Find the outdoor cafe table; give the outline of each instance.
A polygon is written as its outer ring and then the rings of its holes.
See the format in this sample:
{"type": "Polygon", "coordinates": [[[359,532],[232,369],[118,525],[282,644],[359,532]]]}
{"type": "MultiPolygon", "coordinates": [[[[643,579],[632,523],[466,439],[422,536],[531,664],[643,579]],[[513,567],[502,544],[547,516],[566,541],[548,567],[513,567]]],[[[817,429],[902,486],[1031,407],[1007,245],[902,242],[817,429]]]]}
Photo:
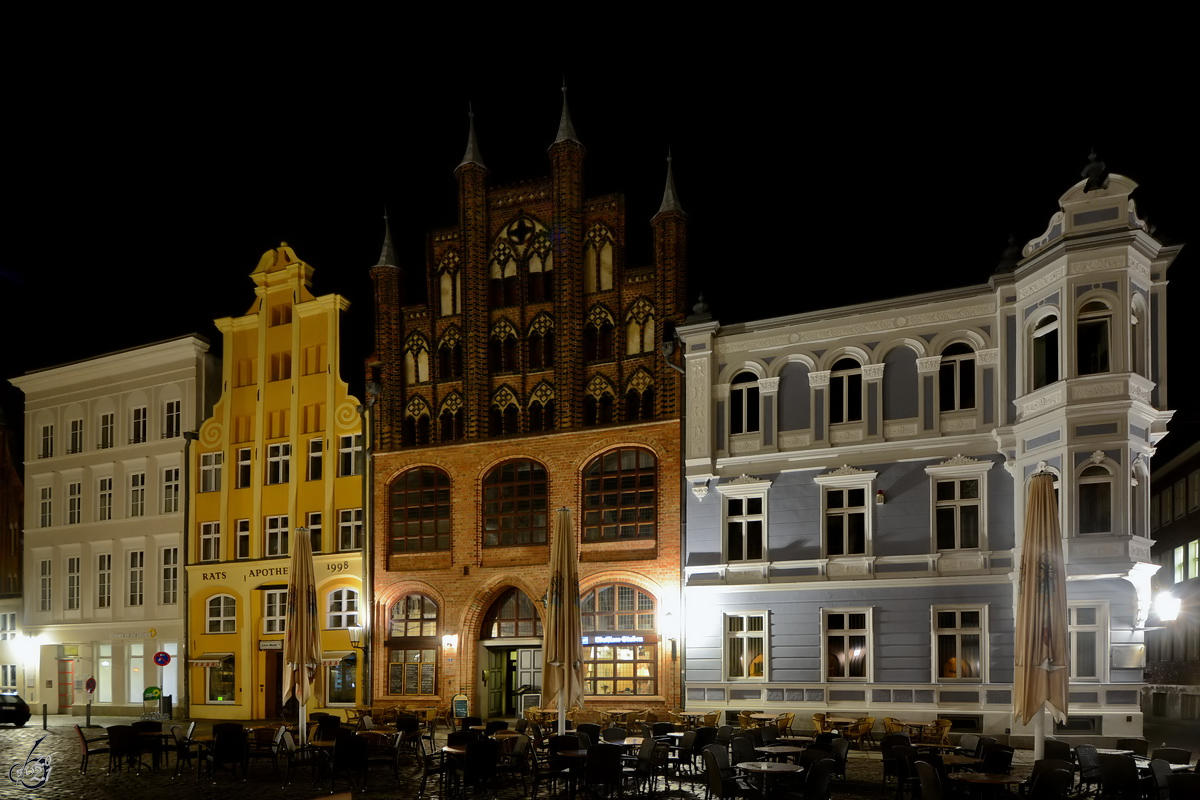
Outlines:
{"type": "Polygon", "coordinates": [[[673,712],[678,716],[684,720],[689,727],[695,727],[698,721],[703,719],[707,714],[709,712],[695,711],[682,711],[680,712],[673,712]]]}
{"type": "Polygon", "coordinates": [[[925,729],[933,724],[932,721],[913,721],[899,720],[900,724],[909,729],[910,735],[914,740],[918,740],[925,734],[925,729]]]}
{"type": "Polygon", "coordinates": [[[604,713],[608,714],[611,719],[618,720],[624,725],[625,719],[628,715],[638,713],[638,709],[616,708],[611,709],[605,709],[604,713]]]}
{"type": "Polygon", "coordinates": [[[770,797],[770,781],[776,775],[794,773],[801,771],[801,767],[795,764],[787,763],[751,761],[739,763],[735,765],[739,770],[755,775],[761,775],[763,779],[762,794],[764,798],[770,797]]]}
{"type": "Polygon", "coordinates": [[[779,715],[763,712],[748,715],[750,719],[755,720],[760,725],[765,725],[766,723],[775,721],[779,715]]]}
{"type": "Polygon", "coordinates": [[[982,759],[978,759],[972,756],[950,754],[942,755],[942,761],[945,767],[952,771],[956,768],[974,765],[982,763],[982,759]]]}
{"type": "Polygon", "coordinates": [[[773,759],[781,761],[785,761],[790,757],[797,756],[805,751],[805,748],[784,744],[773,744],[754,748],[755,751],[773,759]]]}

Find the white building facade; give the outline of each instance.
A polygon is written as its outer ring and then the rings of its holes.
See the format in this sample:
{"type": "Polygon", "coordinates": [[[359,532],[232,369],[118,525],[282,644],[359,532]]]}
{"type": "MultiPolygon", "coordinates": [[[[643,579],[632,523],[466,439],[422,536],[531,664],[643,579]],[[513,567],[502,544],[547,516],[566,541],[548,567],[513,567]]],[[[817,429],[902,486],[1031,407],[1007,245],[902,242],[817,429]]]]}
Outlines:
{"type": "Polygon", "coordinates": [[[180,660],[185,652],[184,516],[188,482],[184,432],[194,431],[211,410],[220,375],[205,339],[187,336],[26,374],[11,381],[26,394],[25,523],[23,632],[29,639],[24,692],[30,705],[46,703],[50,713],[82,713],[90,700],[98,713],[142,713],[145,690],[155,686],[178,703],[182,696],[180,660]],[[157,651],[171,654],[170,664],[161,668],[152,661],[157,651]]]}
{"type": "Polygon", "coordinates": [[[1148,461],[1172,414],[1166,410],[1165,272],[1179,250],[1151,238],[1128,197],[1137,184],[1109,174],[1094,189],[1084,180],[1064,194],[1045,234],[1025,245],[1020,262],[979,286],[725,327],[694,319],[678,330],[686,355],[685,477],[689,485],[684,562],[686,703],[688,708],[796,712],[796,728],[806,727],[811,713],[910,720],[952,719],[955,731],[1024,735],[1012,711],[1015,590],[1028,481],[1041,468],[1057,475],[1070,598],[1071,716],[1057,735],[1134,735],[1142,730],[1139,704],[1151,576],[1148,461]]]}

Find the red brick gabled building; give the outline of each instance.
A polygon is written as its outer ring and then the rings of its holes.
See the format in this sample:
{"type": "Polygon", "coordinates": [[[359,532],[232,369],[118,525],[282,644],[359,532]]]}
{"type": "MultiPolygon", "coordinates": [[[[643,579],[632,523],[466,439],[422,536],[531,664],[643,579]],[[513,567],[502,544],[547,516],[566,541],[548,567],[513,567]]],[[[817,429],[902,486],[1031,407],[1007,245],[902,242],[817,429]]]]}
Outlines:
{"type": "Polygon", "coordinates": [[[516,689],[541,686],[541,643],[553,510],[566,505],[574,510],[584,623],[586,703],[597,708],[676,706],[680,687],[673,624],[678,619],[680,532],[680,374],[661,352],[683,315],[687,223],[668,172],[663,204],[652,220],[654,261],[644,266],[627,254],[624,198],[615,194],[587,199],[583,191],[584,148],[576,136],[564,101],[558,135],[549,148],[550,177],[509,186],[491,186],[471,128],[465,156],[455,171],[458,187],[457,222],[427,237],[427,300],[409,303],[389,239],[372,274],[376,296],[376,348],[367,377],[381,389],[373,412],[374,582],[371,697],[376,705],[445,706],[459,690],[470,696],[472,716],[498,716],[538,702],[535,696],[519,702],[516,689]]]}

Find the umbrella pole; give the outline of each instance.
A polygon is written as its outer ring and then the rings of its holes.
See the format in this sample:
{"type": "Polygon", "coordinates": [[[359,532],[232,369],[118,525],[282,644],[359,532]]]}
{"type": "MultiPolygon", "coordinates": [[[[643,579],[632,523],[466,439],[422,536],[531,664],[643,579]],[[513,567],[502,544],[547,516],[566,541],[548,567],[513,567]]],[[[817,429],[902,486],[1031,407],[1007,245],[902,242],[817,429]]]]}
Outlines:
{"type": "Polygon", "coordinates": [[[565,708],[566,700],[570,695],[570,671],[566,663],[562,664],[563,676],[558,704],[558,735],[565,735],[566,723],[566,710],[565,708]]]}
{"type": "Polygon", "coordinates": [[[1043,705],[1034,716],[1034,739],[1033,756],[1035,761],[1044,758],[1044,744],[1046,736],[1046,707],[1043,705]]]}

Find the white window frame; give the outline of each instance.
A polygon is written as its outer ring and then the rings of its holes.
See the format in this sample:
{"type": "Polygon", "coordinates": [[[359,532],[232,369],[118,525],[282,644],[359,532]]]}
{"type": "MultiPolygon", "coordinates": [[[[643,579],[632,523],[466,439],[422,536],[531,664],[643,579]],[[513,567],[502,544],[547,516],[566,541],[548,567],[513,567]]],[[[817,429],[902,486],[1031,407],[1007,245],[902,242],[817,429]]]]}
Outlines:
{"type": "Polygon", "coordinates": [[[16,691],[17,687],[17,668],[15,664],[5,664],[0,667],[0,690],[9,691],[16,691]]]}
{"type": "Polygon", "coordinates": [[[51,486],[42,486],[39,492],[39,527],[45,528],[52,527],[53,521],[53,491],[51,486]]]}
{"type": "Polygon", "coordinates": [[[826,395],[828,402],[828,412],[827,417],[830,426],[861,426],[866,419],[867,389],[864,364],[851,354],[843,354],[833,364],[830,369],[826,395]],[[858,408],[852,408],[849,390],[854,377],[858,377],[858,408]],[[835,416],[834,386],[841,383],[841,405],[835,416]],[[850,368],[837,366],[845,361],[855,362],[856,367],[850,368]]]}
{"type": "Polygon", "coordinates": [[[832,683],[869,683],[874,681],[873,669],[875,648],[873,638],[873,607],[834,607],[821,609],[821,641],[823,672],[824,681],[832,683]],[[849,637],[860,631],[866,640],[865,662],[863,666],[864,675],[833,676],[829,674],[832,652],[828,641],[836,636],[845,640],[844,649],[850,646],[849,637]],[[852,628],[846,627],[839,629],[844,633],[833,633],[829,626],[830,616],[841,615],[847,618],[844,622],[849,623],[849,615],[865,614],[866,628],[852,628]]]}
{"type": "Polygon", "coordinates": [[[163,547],[160,551],[160,572],[161,576],[160,591],[160,604],[165,605],[174,605],[178,603],[179,572],[179,549],[175,547],[163,547]]]}
{"type": "Polygon", "coordinates": [[[131,421],[130,444],[143,443],[148,441],[148,410],[146,406],[140,406],[131,409],[131,421]]]}
{"type": "Polygon", "coordinates": [[[267,445],[267,460],[266,485],[288,484],[290,477],[290,464],[291,444],[286,442],[281,442],[267,445]]]}
{"type": "Polygon", "coordinates": [[[77,556],[67,556],[65,567],[65,573],[67,580],[67,592],[65,609],[69,611],[78,611],[81,606],[81,558],[77,556]]]}
{"type": "Polygon", "coordinates": [[[102,553],[97,555],[97,597],[96,604],[97,608],[111,608],[112,586],[112,553],[102,553]]]}
{"type": "Polygon", "coordinates": [[[50,559],[41,559],[39,562],[39,611],[48,612],[52,610],[52,593],[53,589],[52,562],[50,559]]]}
{"type": "Polygon", "coordinates": [[[289,519],[287,515],[265,516],[264,523],[264,557],[285,557],[289,555],[289,519]]]}
{"type": "Polygon", "coordinates": [[[323,475],[323,438],[317,437],[308,440],[306,466],[306,480],[311,481],[321,480],[323,475]]]}
{"type": "Polygon", "coordinates": [[[16,612],[5,612],[0,614],[0,641],[7,640],[13,640],[17,638],[18,632],[16,617],[16,612]]]}
{"type": "Polygon", "coordinates": [[[252,449],[249,447],[237,448],[236,455],[236,465],[235,488],[247,488],[251,486],[253,473],[252,470],[252,449]]]}
{"type": "Polygon", "coordinates": [[[1178,545],[1174,550],[1174,556],[1173,583],[1177,584],[1187,580],[1186,561],[1186,545],[1178,545]]]}
{"type": "MultiPolygon", "coordinates": [[[[726,681],[740,683],[766,683],[769,677],[769,642],[770,618],[768,610],[748,610],[737,614],[725,613],[721,617],[722,653],[722,672],[726,681]],[[744,641],[755,640],[761,643],[762,667],[762,675],[739,675],[730,669],[732,660],[739,655],[744,660],[746,652],[744,641]],[[751,630],[752,625],[751,620],[761,620],[761,630],[751,630]],[[740,630],[731,630],[731,620],[740,620],[740,630]],[[735,649],[734,641],[739,643],[735,649]]],[[[743,665],[741,672],[750,673],[749,665],[743,665]]]]}
{"type": "Polygon", "coordinates": [[[107,521],[112,519],[113,485],[113,478],[109,476],[98,478],[98,496],[97,517],[98,521],[107,521]]]}
{"type": "Polygon", "coordinates": [[[363,474],[364,466],[364,446],[363,433],[339,436],[339,477],[354,476],[363,474]]]}
{"type": "MultiPolygon", "coordinates": [[[[1113,323],[1113,308],[1107,301],[1097,296],[1083,298],[1079,306],[1081,310],[1077,313],[1075,335],[1076,344],[1075,361],[1075,374],[1079,376],[1097,374],[1107,374],[1114,371],[1113,323]],[[1101,328],[1103,332],[1101,346],[1104,363],[1101,368],[1084,373],[1081,356],[1085,355],[1083,351],[1085,338],[1082,332],[1085,325],[1101,328]],[[1096,308],[1084,311],[1091,304],[1102,307],[1102,311],[1096,308]]],[[[1095,358],[1099,359],[1101,355],[1098,351],[1095,358]]]]}
{"type": "Polygon", "coordinates": [[[358,591],[349,587],[341,587],[330,592],[328,596],[327,611],[327,623],[326,628],[330,630],[347,628],[358,625],[359,603],[360,596],[358,591]]]}
{"type": "Polygon", "coordinates": [[[768,500],[771,481],[744,476],[735,480],[717,485],[716,490],[722,497],[722,522],[721,535],[723,564],[759,563],[769,561],[768,520],[768,500]],[[761,558],[747,558],[747,524],[761,522],[761,558]],[[742,549],[742,558],[732,559],[730,551],[731,524],[737,524],[741,527],[742,549]],[[753,513],[748,511],[750,501],[757,501],[761,503],[761,512],[753,513]],[[730,506],[730,500],[735,501],[732,513],[730,506]],[[737,506],[741,505],[740,514],[737,506]]]}
{"type": "Polygon", "coordinates": [[[729,431],[731,437],[761,433],[763,424],[762,395],[760,384],[762,377],[754,369],[741,368],[730,378],[729,391],[729,431]],[[743,375],[753,376],[754,381],[734,382],[743,375]],[[734,396],[739,397],[740,414],[735,413],[734,396]]]}
{"type": "Polygon", "coordinates": [[[350,509],[339,509],[338,514],[338,552],[349,552],[361,550],[363,543],[363,508],[352,508],[350,509]]]}
{"type": "Polygon", "coordinates": [[[1118,493],[1116,477],[1118,473],[1115,463],[1105,457],[1099,460],[1092,458],[1081,463],[1075,471],[1076,492],[1077,498],[1074,510],[1076,519],[1073,528],[1079,536],[1102,535],[1111,534],[1118,523],[1118,493]],[[1106,485],[1108,489],[1108,526],[1106,530],[1083,531],[1083,505],[1086,499],[1084,487],[1106,485]],[[1106,475],[1097,475],[1085,476],[1084,473],[1093,468],[1103,469],[1106,475]]]}
{"type": "Polygon", "coordinates": [[[932,510],[930,525],[930,552],[973,551],[986,551],[988,547],[987,527],[988,507],[987,474],[995,462],[957,456],[939,464],[927,466],[924,470],[930,479],[930,506],[932,510]],[[967,505],[978,507],[978,544],[973,547],[962,547],[961,532],[961,515],[958,510],[967,505]],[[955,517],[954,548],[939,548],[937,517],[939,508],[952,508],[956,510],[955,517]],[[961,499],[961,483],[965,480],[978,480],[978,499],[961,499]],[[954,482],[956,499],[938,501],[938,483],[954,482]]]}
{"type": "Polygon", "coordinates": [[[221,470],[223,462],[223,453],[218,451],[200,454],[200,473],[199,492],[206,492],[219,491],[221,487],[221,470]]]}
{"type": "Polygon", "coordinates": [[[77,418],[69,421],[69,429],[68,454],[73,454],[82,452],[84,448],[84,422],[82,418],[77,418]]]}
{"type": "Polygon", "coordinates": [[[967,342],[953,342],[945,347],[940,358],[938,376],[939,385],[938,408],[940,413],[946,413],[976,410],[979,400],[977,377],[979,373],[977,355],[973,347],[967,342]],[[963,398],[964,388],[969,385],[972,397],[971,405],[964,405],[963,398]],[[960,346],[968,348],[969,352],[946,354],[946,351],[960,346]],[[948,394],[953,398],[948,408],[944,401],[948,394]],[[964,378],[964,373],[968,368],[968,361],[970,374],[964,378]]]}
{"type": "Polygon", "coordinates": [[[251,544],[252,540],[251,535],[250,520],[246,518],[235,520],[235,559],[247,559],[251,557],[251,544]]]}
{"type": "Polygon", "coordinates": [[[182,433],[181,400],[172,400],[164,403],[163,412],[163,419],[162,438],[166,439],[179,437],[182,433]]]}
{"type": "Polygon", "coordinates": [[[263,634],[276,634],[285,633],[287,612],[287,589],[271,589],[263,591],[263,634]]]}
{"type": "Polygon", "coordinates": [[[82,522],[82,482],[73,482],[68,484],[68,507],[67,524],[78,524],[82,522]]]}
{"type": "Polygon", "coordinates": [[[40,443],[38,451],[38,459],[44,459],[52,458],[54,454],[54,424],[41,425],[40,432],[40,443]]]}
{"type": "Polygon", "coordinates": [[[1062,338],[1061,332],[1062,326],[1061,317],[1056,310],[1052,313],[1044,315],[1029,324],[1029,341],[1030,345],[1029,356],[1028,391],[1032,392],[1063,379],[1062,338]],[[1048,363],[1052,354],[1055,373],[1055,378],[1039,384],[1036,364],[1039,348],[1048,363]],[[1044,340],[1052,334],[1054,338],[1054,349],[1049,348],[1044,340]]]}
{"type": "Polygon", "coordinates": [[[177,513],[180,509],[180,471],[178,467],[171,467],[163,469],[163,491],[162,514],[177,513]]]}
{"type": "Polygon", "coordinates": [[[959,605],[935,605],[931,608],[932,638],[931,652],[934,681],[938,683],[985,683],[988,669],[987,605],[959,605]],[[940,655],[940,636],[954,636],[956,641],[955,648],[956,671],[961,673],[962,655],[962,636],[976,634],[979,638],[979,674],[972,676],[957,675],[952,677],[943,675],[943,665],[939,663],[940,655]],[[939,614],[950,613],[955,614],[957,623],[954,627],[944,628],[940,627],[939,614]],[[979,615],[979,627],[964,627],[962,620],[962,613],[975,613],[979,615]]]}
{"type": "Polygon", "coordinates": [[[205,602],[206,618],[205,630],[208,634],[237,633],[237,598],[228,594],[219,594],[211,597],[205,602]],[[214,607],[215,601],[218,604],[214,607]]]}
{"type": "Polygon", "coordinates": [[[128,552],[128,582],[127,605],[131,607],[140,607],[144,605],[145,580],[145,550],[134,550],[128,552]]]}
{"type": "Polygon", "coordinates": [[[98,449],[109,449],[115,446],[115,412],[100,413],[98,449]]]}
{"type": "MultiPolygon", "coordinates": [[[[875,471],[859,470],[852,467],[844,467],[829,473],[813,477],[814,482],[821,486],[821,546],[822,558],[840,559],[845,558],[861,558],[873,556],[874,482],[879,474],[875,471]],[[844,553],[829,555],[829,516],[828,499],[830,491],[843,491],[861,488],[864,492],[863,516],[864,520],[864,551],[860,553],[844,553]]],[[[848,517],[857,506],[848,506],[843,509],[834,509],[834,515],[848,517]]],[[[848,539],[844,538],[842,550],[846,550],[848,539]]],[[[847,536],[843,527],[843,537],[847,536]]]]}
{"type": "Polygon", "coordinates": [[[209,521],[200,523],[200,562],[215,562],[221,560],[221,523],[217,521],[209,521]]]}
{"type": "Polygon", "coordinates": [[[129,498],[129,518],[146,516],[146,505],[145,501],[146,489],[146,472],[136,472],[130,474],[130,478],[129,487],[130,491],[129,498]]]}
{"type": "Polygon", "coordinates": [[[1109,651],[1109,607],[1107,601],[1097,600],[1068,601],[1068,644],[1070,651],[1070,678],[1071,682],[1108,683],[1109,651]],[[1080,650],[1079,633],[1095,633],[1095,652],[1096,676],[1079,675],[1077,669],[1081,660],[1076,656],[1080,650]],[[1076,621],[1079,608],[1095,608],[1095,624],[1080,624],[1076,621]]]}

